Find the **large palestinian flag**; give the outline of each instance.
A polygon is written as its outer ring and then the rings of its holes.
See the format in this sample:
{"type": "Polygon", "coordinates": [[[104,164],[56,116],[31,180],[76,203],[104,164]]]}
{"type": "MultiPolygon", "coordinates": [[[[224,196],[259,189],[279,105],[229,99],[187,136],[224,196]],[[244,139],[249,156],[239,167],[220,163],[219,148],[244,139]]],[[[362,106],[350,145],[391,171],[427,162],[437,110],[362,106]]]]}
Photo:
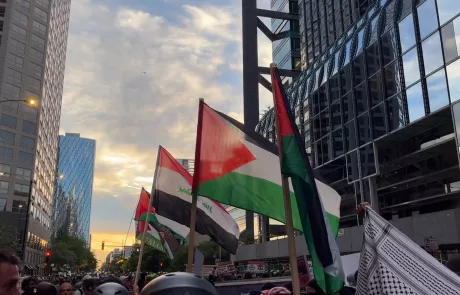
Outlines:
{"type": "MultiPolygon", "coordinates": [[[[160,146],[157,164],[154,202],[157,214],[182,225],[190,226],[192,194],[191,193],[192,177],[172,156],[168,151],[160,146]]],[[[229,252],[235,254],[238,246],[239,229],[236,223],[223,206],[217,202],[204,197],[198,196],[196,222],[196,232],[209,237],[229,252]]]]}
{"type": "MultiPolygon", "coordinates": [[[[158,214],[153,206],[151,206],[151,212],[149,216],[149,221],[151,226],[155,226],[158,231],[163,232],[168,236],[174,236],[179,239],[185,242],[190,230],[187,226],[185,226],[158,214]]],[[[137,221],[145,221],[146,219],[149,203],[151,201],[151,197],[149,193],[143,188],[142,188],[134,219],[137,221]]]]}
{"type": "MultiPolygon", "coordinates": [[[[301,138],[294,120],[294,116],[288,106],[288,101],[277,67],[272,67],[272,84],[277,125],[278,136],[281,155],[281,172],[285,177],[289,177],[291,180],[297,203],[298,212],[300,216],[305,239],[309,252],[312,257],[314,277],[318,284],[326,294],[330,295],[335,294],[342,289],[345,277],[343,271],[339,249],[335,240],[335,232],[332,231],[328,217],[324,209],[306,152],[304,142],[301,138]]],[[[340,199],[338,201],[340,205],[340,199]]]]}
{"type": "MultiPolygon", "coordinates": [[[[201,100],[200,105],[198,124],[197,147],[195,163],[193,190],[199,195],[207,197],[219,202],[258,213],[279,221],[285,223],[285,217],[283,195],[281,184],[281,173],[279,163],[277,147],[272,143],[255,132],[245,129],[244,125],[225,115],[212,109],[201,100]]],[[[332,228],[333,232],[337,233],[338,229],[340,213],[340,196],[330,187],[316,179],[316,185],[332,228]]],[[[299,215],[295,195],[291,192],[291,199],[294,227],[298,230],[303,231],[302,223],[299,215]]]]}

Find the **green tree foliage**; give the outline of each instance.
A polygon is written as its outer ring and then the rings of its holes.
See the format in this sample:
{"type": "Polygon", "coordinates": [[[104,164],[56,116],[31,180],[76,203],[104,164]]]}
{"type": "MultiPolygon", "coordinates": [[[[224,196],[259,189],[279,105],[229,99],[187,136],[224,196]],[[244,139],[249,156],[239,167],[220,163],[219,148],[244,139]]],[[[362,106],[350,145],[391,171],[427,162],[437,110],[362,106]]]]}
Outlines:
{"type": "MultiPolygon", "coordinates": [[[[172,262],[169,258],[168,255],[149,246],[145,245],[142,261],[141,268],[142,272],[155,272],[164,271],[171,271],[172,267],[172,262]],[[162,266],[159,265],[162,264],[162,266]]],[[[125,260],[121,267],[122,272],[131,272],[136,270],[138,262],[139,257],[139,253],[133,252],[129,258],[125,260]]]]}
{"type": "Polygon", "coordinates": [[[65,235],[60,235],[51,241],[51,252],[50,263],[54,264],[58,267],[66,265],[72,270],[78,271],[95,271],[97,264],[97,260],[94,254],[86,246],[86,241],[83,239],[78,237],[65,235]]]}
{"type": "Polygon", "coordinates": [[[18,254],[21,250],[21,244],[19,243],[18,234],[17,228],[15,227],[3,224],[0,223],[0,249],[4,249],[13,253],[18,254]]]}
{"type": "Polygon", "coordinates": [[[204,256],[204,264],[207,265],[211,265],[215,264],[216,257],[217,258],[221,258],[222,261],[229,261],[230,259],[230,253],[224,249],[220,249],[219,245],[213,241],[205,241],[207,242],[203,242],[197,247],[204,256]]]}

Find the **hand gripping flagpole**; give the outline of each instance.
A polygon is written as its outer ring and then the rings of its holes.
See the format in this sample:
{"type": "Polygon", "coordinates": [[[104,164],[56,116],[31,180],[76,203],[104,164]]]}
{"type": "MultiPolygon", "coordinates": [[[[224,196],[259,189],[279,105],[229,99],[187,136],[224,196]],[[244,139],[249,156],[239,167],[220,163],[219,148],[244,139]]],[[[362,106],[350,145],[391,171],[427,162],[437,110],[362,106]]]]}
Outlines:
{"type": "Polygon", "coordinates": [[[195,232],[196,222],[197,200],[197,194],[195,185],[196,183],[195,179],[199,176],[200,157],[201,147],[201,132],[203,111],[203,107],[204,99],[200,97],[199,102],[199,106],[198,119],[196,140],[195,161],[194,173],[193,177],[192,196],[192,204],[190,222],[190,229],[189,236],[188,255],[187,272],[193,273],[193,267],[195,247],[195,232]]]}
{"type": "MultiPolygon", "coordinates": [[[[300,288],[299,275],[298,271],[296,249],[294,231],[293,223],[292,210],[288,177],[281,174],[282,180],[282,185],[284,201],[285,212],[286,220],[286,230],[288,239],[288,243],[289,257],[291,269],[292,289],[294,295],[300,295],[300,288]]],[[[280,139],[278,135],[278,151],[280,167],[280,172],[282,168],[282,149],[280,139]]],[[[272,80],[272,90],[274,105],[276,108],[276,101],[274,85],[272,80]]],[[[273,63],[270,66],[270,72],[272,77],[273,72],[277,65],[273,63]]],[[[279,119],[276,115],[276,124],[277,130],[279,133],[279,119]]]]}
{"type": "Polygon", "coordinates": [[[135,285],[137,285],[141,268],[143,254],[145,245],[145,241],[147,233],[150,215],[152,207],[153,196],[155,190],[156,180],[158,172],[158,168],[159,158],[160,152],[162,147],[160,146],[159,145],[158,150],[156,163],[156,167],[153,180],[152,189],[150,196],[149,204],[143,231],[141,243],[140,250],[137,267],[135,277],[135,282],[134,280],[135,285]]]}

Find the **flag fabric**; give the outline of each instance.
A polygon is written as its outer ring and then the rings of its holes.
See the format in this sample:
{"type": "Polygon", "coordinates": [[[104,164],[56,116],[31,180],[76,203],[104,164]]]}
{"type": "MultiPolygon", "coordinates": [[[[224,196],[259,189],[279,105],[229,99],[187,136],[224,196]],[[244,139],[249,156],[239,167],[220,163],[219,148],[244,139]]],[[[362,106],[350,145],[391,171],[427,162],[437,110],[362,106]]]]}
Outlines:
{"type": "Polygon", "coordinates": [[[366,207],[367,216],[364,227],[364,241],[361,254],[357,285],[357,295],[391,294],[398,295],[406,294],[435,295],[439,294],[452,295],[460,293],[460,277],[439,262],[431,255],[370,208],[366,207]]]}
{"type": "MultiPolygon", "coordinates": [[[[169,236],[174,236],[179,239],[185,242],[189,233],[189,228],[165,217],[160,215],[156,213],[155,207],[151,206],[151,212],[149,216],[149,221],[150,225],[155,227],[157,231],[162,232],[169,236]]],[[[150,194],[143,188],[142,188],[139,201],[136,210],[134,219],[137,221],[145,221],[146,219],[148,209],[148,205],[151,199],[150,194]]]]}
{"type": "MultiPolygon", "coordinates": [[[[197,148],[198,154],[195,160],[195,169],[193,189],[198,195],[207,197],[222,203],[258,213],[279,221],[285,223],[285,218],[283,194],[281,184],[281,177],[277,147],[272,143],[253,130],[249,130],[242,124],[226,115],[214,110],[201,101],[199,115],[197,148]]],[[[340,196],[331,188],[316,179],[316,184],[331,225],[332,231],[337,234],[340,216],[340,196]]],[[[291,193],[291,199],[294,229],[303,231],[294,193],[291,193]]]]}
{"type": "MultiPolygon", "coordinates": [[[[166,149],[160,147],[157,165],[154,201],[157,214],[182,225],[189,226],[190,222],[192,196],[191,191],[192,177],[166,149]]],[[[221,204],[204,197],[198,196],[197,204],[196,227],[196,232],[209,237],[229,252],[235,254],[238,247],[239,229],[235,221],[221,204]]]]}
{"type": "MultiPolygon", "coordinates": [[[[145,240],[145,243],[150,246],[162,252],[167,253],[165,249],[159,232],[154,228],[150,225],[148,225],[147,228],[145,240]]],[[[142,240],[143,234],[144,233],[145,221],[137,221],[136,224],[136,239],[141,240],[142,240]]]]}
{"type": "MultiPolygon", "coordinates": [[[[297,203],[297,208],[301,221],[306,243],[312,259],[314,276],[316,281],[326,294],[334,294],[342,289],[345,279],[339,249],[335,239],[336,233],[332,230],[330,222],[323,205],[306,152],[303,141],[295,124],[294,117],[290,109],[285,91],[277,68],[273,66],[271,75],[274,101],[274,106],[277,122],[278,143],[280,147],[281,156],[281,173],[286,177],[290,177],[297,203]]],[[[326,197],[325,202],[335,202],[336,206],[340,207],[340,198],[333,198],[335,194],[326,197]]]]}

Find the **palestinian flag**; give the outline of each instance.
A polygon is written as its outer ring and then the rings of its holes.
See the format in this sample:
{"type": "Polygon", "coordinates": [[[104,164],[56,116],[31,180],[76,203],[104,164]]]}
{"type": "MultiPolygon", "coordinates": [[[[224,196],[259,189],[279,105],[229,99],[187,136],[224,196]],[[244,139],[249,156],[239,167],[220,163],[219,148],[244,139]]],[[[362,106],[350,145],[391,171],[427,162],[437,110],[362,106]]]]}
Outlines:
{"type": "MultiPolygon", "coordinates": [[[[192,195],[191,194],[192,177],[168,151],[160,146],[156,170],[156,178],[154,200],[157,214],[177,223],[188,226],[190,225],[192,195]]],[[[221,204],[206,198],[198,196],[197,205],[196,226],[196,230],[199,234],[206,235],[228,251],[235,254],[238,246],[239,230],[238,225],[221,204]]]]}
{"type": "MultiPolygon", "coordinates": [[[[211,108],[201,101],[199,114],[197,144],[193,190],[199,195],[207,197],[222,203],[258,213],[279,221],[285,223],[285,217],[281,175],[277,147],[259,134],[254,131],[246,129],[243,124],[211,108]]],[[[340,215],[340,196],[331,188],[320,181],[316,180],[317,187],[330,221],[333,232],[337,233],[340,215]]],[[[291,194],[291,201],[293,213],[293,223],[295,229],[303,231],[302,224],[298,211],[296,199],[293,192],[291,194]]]]}
{"type": "Polygon", "coordinates": [[[304,145],[294,121],[294,117],[288,107],[288,100],[277,68],[272,66],[272,85],[276,117],[277,121],[278,141],[281,153],[281,173],[285,176],[290,177],[297,203],[297,208],[301,221],[305,239],[309,252],[312,257],[314,277],[318,284],[326,294],[334,294],[341,290],[345,279],[339,250],[335,238],[336,233],[332,230],[329,218],[323,206],[327,201],[334,201],[340,206],[340,198],[331,200],[329,195],[326,202],[321,199],[306,152],[304,145]]]}
{"type": "MultiPolygon", "coordinates": [[[[158,231],[163,232],[169,236],[174,236],[179,239],[185,242],[186,238],[189,233],[189,228],[185,226],[174,221],[157,214],[154,207],[152,205],[151,210],[149,217],[150,226],[154,226],[158,231]]],[[[140,198],[136,209],[135,218],[133,218],[137,221],[145,221],[146,219],[149,203],[151,201],[151,197],[149,193],[142,187],[140,198]]]]}
{"type": "MultiPolygon", "coordinates": [[[[148,225],[147,228],[145,240],[145,244],[146,244],[156,249],[165,253],[167,253],[167,252],[163,244],[163,242],[159,232],[153,227],[150,225],[148,225]]],[[[140,240],[141,241],[142,239],[145,225],[145,221],[137,221],[136,224],[136,239],[140,240]]]]}

